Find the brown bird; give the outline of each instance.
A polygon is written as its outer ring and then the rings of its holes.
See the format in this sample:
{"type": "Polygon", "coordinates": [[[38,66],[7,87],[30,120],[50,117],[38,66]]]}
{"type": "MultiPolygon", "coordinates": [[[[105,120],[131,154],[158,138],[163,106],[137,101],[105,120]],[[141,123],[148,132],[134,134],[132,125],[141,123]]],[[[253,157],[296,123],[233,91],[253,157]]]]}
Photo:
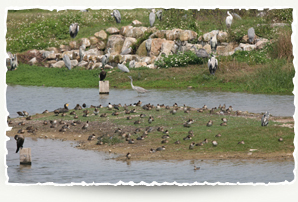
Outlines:
{"type": "Polygon", "coordinates": [[[128,160],[131,159],[131,155],[132,154],[128,153],[127,152],[126,157],[128,160]]]}
{"type": "Polygon", "coordinates": [[[24,140],[24,136],[22,135],[15,135],[14,138],[15,139],[17,144],[17,148],[16,153],[18,153],[19,149],[22,149],[23,148],[24,140]]]}
{"type": "Polygon", "coordinates": [[[221,126],[227,126],[227,124],[228,123],[224,122],[219,125],[221,126]]]}
{"type": "Polygon", "coordinates": [[[200,170],[200,167],[198,167],[194,166],[194,170],[200,170]]]}
{"type": "Polygon", "coordinates": [[[92,141],[91,140],[95,139],[95,134],[93,134],[88,137],[88,141],[92,141]]]}
{"type": "Polygon", "coordinates": [[[50,111],[46,110],[42,112],[42,114],[49,113],[49,112],[50,111]]]}
{"type": "Polygon", "coordinates": [[[26,116],[26,120],[32,120],[32,116],[28,116],[27,118],[26,116]]]}
{"type": "Polygon", "coordinates": [[[24,116],[24,114],[20,111],[19,111],[16,113],[20,116],[24,116]]]}
{"type": "Polygon", "coordinates": [[[23,111],[23,115],[25,116],[29,116],[29,113],[25,111],[23,111]]]}
{"type": "Polygon", "coordinates": [[[87,121],[82,128],[83,129],[87,129],[89,126],[89,121],[87,121]]]}
{"type": "Polygon", "coordinates": [[[212,126],[213,122],[212,120],[209,120],[207,124],[205,125],[209,127],[212,126]]]}

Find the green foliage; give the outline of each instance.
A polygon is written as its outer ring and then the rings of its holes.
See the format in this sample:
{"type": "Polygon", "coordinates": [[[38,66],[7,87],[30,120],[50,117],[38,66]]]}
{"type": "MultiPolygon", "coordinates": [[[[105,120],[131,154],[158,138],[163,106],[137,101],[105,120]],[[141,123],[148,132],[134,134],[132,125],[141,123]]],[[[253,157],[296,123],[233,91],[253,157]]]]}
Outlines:
{"type": "Polygon", "coordinates": [[[204,60],[203,58],[199,58],[195,53],[191,51],[186,51],[188,52],[178,52],[178,53],[173,55],[163,56],[158,60],[155,63],[155,65],[161,68],[178,67],[184,67],[191,64],[203,64],[204,60]]]}
{"type": "Polygon", "coordinates": [[[123,140],[117,137],[110,137],[112,138],[108,137],[103,137],[102,140],[103,144],[107,144],[106,143],[110,146],[110,145],[114,145],[120,143],[124,142],[123,141],[123,140]]]}
{"type": "Polygon", "coordinates": [[[261,64],[265,64],[269,62],[270,60],[271,59],[267,57],[267,51],[266,49],[262,49],[262,50],[242,51],[236,51],[231,57],[234,59],[239,62],[245,62],[250,65],[261,64]]]}
{"type": "Polygon", "coordinates": [[[266,15],[266,19],[272,22],[283,22],[292,23],[293,21],[293,9],[291,8],[287,9],[275,9],[269,10],[268,14],[266,15]]]}

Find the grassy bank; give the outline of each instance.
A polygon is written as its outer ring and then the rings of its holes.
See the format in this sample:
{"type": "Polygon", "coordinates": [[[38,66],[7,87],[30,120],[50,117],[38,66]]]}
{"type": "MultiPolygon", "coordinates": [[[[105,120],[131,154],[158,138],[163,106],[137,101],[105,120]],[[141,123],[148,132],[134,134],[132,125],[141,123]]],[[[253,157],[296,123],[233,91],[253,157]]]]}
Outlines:
{"type": "Polygon", "coordinates": [[[82,122],[76,126],[71,125],[74,115],[70,115],[71,110],[64,116],[57,116],[53,113],[32,115],[33,119],[27,122],[24,118],[18,118],[12,119],[12,124],[13,130],[6,134],[13,137],[19,129],[31,126],[38,129],[33,133],[24,132],[26,137],[59,139],[76,141],[80,148],[101,151],[111,151],[120,155],[120,159],[125,159],[125,153],[130,152],[135,160],[179,159],[200,159],[209,158],[214,159],[237,158],[292,158],[294,133],[293,125],[294,123],[292,118],[285,118],[271,117],[269,125],[265,127],[261,127],[261,115],[244,113],[236,117],[235,110],[231,114],[219,115],[215,113],[220,111],[216,109],[211,115],[208,109],[201,113],[195,109],[191,109],[189,113],[186,113],[180,108],[175,115],[171,114],[169,110],[162,108],[159,112],[154,109],[150,110],[145,110],[140,107],[128,107],[127,110],[136,109],[136,113],[125,114],[123,107],[120,107],[119,116],[112,116],[113,110],[109,110],[105,107],[100,109],[100,112],[96,117],[93,113],[94,108],[89,108],[90,113],[88,117],[83,117],[83,110],[77,110],[76,113],[82,122]],[[60,123],[55,129],[43,124],[43,120],[55,120],[63,120],[71,127],[65,132],[58,132],[62,126],[60,123]],[[127,134],[131,134],[130,138],[135,140],[134,144],[129,144],[122,136],[114,132],[118,128],[127,134]],[[163,133],[156,129],[161,126],[169,132],[169,136],[168,143],[161,143],[163,133]],[[136,140],[136,139],[144,134],[145,128],[149,126],[153,127],[153,131],[148,134],[144,140],[136,140]],[[188,149],[191,142],[200,143],[205,139],[209,141],[202,146],[196,146],[191,150],[188,149]],[[155,149],[162,145],[166,147],[166,151],[158,152],[152,154],[148,152],[151,148],[155,149]],[[188,128],[182,125],[189,119],[193,119],[194,123],[188,128]],[[194,135],[191,140],[183,140],[188,134],[191,129],[194,135]],[[220,126],[222,117],[228,118],[227,126],[220,126]],[[89,126],[87,130],[83,130],[81,126],[89,120],[89,126]],[[149,115],[154,116],[154,121],[150,124],[147,122],[149,115]],[[92,141],[87,141],[90,134],[95,134],[96,138],[92,141]],[[210,120],[214,121],[212,127],[207,127],[206,123],[210,120]],[[102,145],[97,145],[97,137],[101,137],[102,145]],[[218,142],[218,146],[214,147],[211,143],[214,139],[218,142]],[[25,126],[19,126],[18,123],[24,119],[25,126]],[[104,113],[108,116],[104,118],[98,116],[104,113]],[[147,116],[144,118],[139,118],[141,113],[147,116]],[[140,128],[141,131],[134,133],[136,128],[140,128]],[[282,142],[277,141],[280,137],[284,138],[282,142]],[[134,124],[136,120],[140,120],[140,124],[134,124]],[[131,120],[126,119],[128,115],[132,116],[131,120]],[[246,144],[237,144],[242,140],[246,144]],[[178,139],[181,144],[174,144],[178,139]],[[214,137],[220,133],[222,137],[214,137]]]}
{"type": "MultiPolygon", "coordinates": [[[[146,88],[179,88],[184,89],[191,85],[194,89],[209,90],[214,90],[238,92],[264,93],[285,94],[291,94],[293,90],[293,84],[292,80],[294,76],[295,72],[293,65],[284,61],[278,61],[265,65],[250,65],[235,61],[220,62],[220,67],[215,76],[210,75],[206,64],[200,65],[190,65],[186,67],[175,67],[168,69],[163,68],[159,69],[151,69],[145,68],[131,69],[129,74],[121,72],[116,68],[107,74],[106,80],[110,80],[110,88],[131,88],[129,78],[126,76],[131,75],[135,86],[140,86],[146,88]]],[[[98,88],[98,79],[99,70],[86,70],[79,68],[75,68],[70,71],[65,68],[60,69],[56,68],[49,68],[25,65],[21,64],[16,71],[8,71],[6,78],[7,84],[16,85],[24,85],[64,87],[98,88]]]]}

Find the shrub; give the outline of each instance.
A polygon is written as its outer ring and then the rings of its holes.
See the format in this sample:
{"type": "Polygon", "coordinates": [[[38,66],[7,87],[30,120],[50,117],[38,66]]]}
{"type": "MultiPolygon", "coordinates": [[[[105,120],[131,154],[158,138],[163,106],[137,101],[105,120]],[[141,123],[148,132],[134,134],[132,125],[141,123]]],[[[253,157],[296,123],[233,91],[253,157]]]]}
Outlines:
{"type": "Polygon", "coordinates": [[[293,21],[293,9],[291,8],[287,9],[275,9],[269,10],[266,16],[266,19],[271,21],[274,22],[283,22],[292,23],[293,21]]]}
{"type": "Polygon", "coordinates": [[[103,144],[107,143],[109,145],[114,145],[120,143],[124,142],[122,141],[124,140],[117,138],[119,137],[113,137],[110,139],[109,137],[106,137],[102,138],[102,140],[103,144]]]}
{"type": "Polygon", "coordinates": [[[182,67],[186,66],[190,64],[203,64],[204,60],[203,58],[199,58],[195,53],[191,51],[186,51],[188,52],[178,52],[178,53],[173,55],[163,56],[158,60],[155,63],[155,65],[161,68],[178,67],[182,67]]]}

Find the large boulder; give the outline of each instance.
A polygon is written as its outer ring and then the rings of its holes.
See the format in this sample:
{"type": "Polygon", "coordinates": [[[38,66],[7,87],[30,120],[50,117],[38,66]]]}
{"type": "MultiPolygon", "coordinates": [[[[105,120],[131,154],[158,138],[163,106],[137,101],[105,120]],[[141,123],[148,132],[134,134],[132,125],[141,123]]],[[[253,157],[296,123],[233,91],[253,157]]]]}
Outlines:
{"type": "Polygon", "coordinates": [[[107,44],[107,49],[111,48],[111,53],[113,53],[120,54],[122,49],[122,47],[124,43],[124,37],[121,35],[112,35],[110,36],[109,36],[107,44]]]}
{"type": "Polygon", "coordinates": [[[230,43],[226,46],[217,46],[217,47],[216,51],[218,55],[228,56],[234,54],[235,50],[234,50],[236,46],[235,45],[234,43],[230,43]]]}
{"type": "Polygon", "coordinates": [[[203,35],[203,39],[206,43],[206,41],[209,42],[211,38],[212,37],[216,35],[219,31],[220,30],[213,30],[213,31],[206,33],[203,35]]]}
{"type": "Polygon", "coordinates": [[[50,54],[54,54],[54,51],[43,51],[41,52],[40,50],[40,54],[41,53],[43,58],[47,58],[50,54]]]}
{"type": "Polygon", "coordinates": [[[182,30],[180,33],[179,37],[180,41],[187,41],[192,40],[197,38],[197,33],[191,30],[182,30]]]}
{"type": "Polygon", "coordinates": [[[137,55],[140,56],[147,56],[146,41],[148,40],[145,40],[145,42],[144,40],[138,48],[136,52],[137,55]]]}
{"type": "Polygon", "coordinates": [[[227,32],[219,31],[219,33],[217,37],[217,41],[221,43],[223,42],[227,42],[228,40],[228,33],[227,32]]]}
{"type": "Polygon", "coordinates": [[[172,53],[173,46],[175,45],[174,41],[167,40],[163,42],[161,47],[161,51],[159,52],[166,54],[164,55],[168,55],[172,53]]]}
{"type": "Polygon", "coordinates": [[[85,47],[89,47],[91,44],[90,40],[87,38],[81,38],[80,40],[80,44],[83,45],[85,45],[85,47]]]}
{"type": "Polygon", "coordinates": [[[99,52],[97,48],[92,48],[94,49],[90,49],[87,51],[85,51],[85,55],[100,55],[100,50],[99,52]]]}
{"type": "Polygon", "coordinates": [[[190,51],[195,52],[196,48],[198,50],[203,47],[202,46],[201,44],[195,44],[187,43],[183,48],[182,46],[183,51],[182,49],[183,52],[188,51],[190,51]]]}
{"type": "Polygon", "coordinates": [[[60,52],[64,53],[63,52],[71,50],[72,49],[68,46],[64,45],[61,45],[59,46],[60,52]]]}
{"type": "Polygon", "coordinates": [[[130,47],[137,42],[137,39],[131,37],[127,37],[126,39],[125,37],[125,40],[123,44],[121,52],[122,52],[130,47]]]}
{"type": "Polygon", "coordinates": [[[208,54],[212,53],[211,52],[211,46],[208,44],[207,44],[202,48],[205,49],[208,54]]]}
{"type": "Polygon", "coordinates": [[[146,56],[148,57],[143,57],[141,58],[141,62],[145,62],[146,64],[150,64],[152,60],[151,61],[151,57],[146,56]]]}
{"type": "Polygon", "coordinates": [[[106,46],[106,45],[104,41],[100,41],[96,44],[97,48],[97,49],[102,50],[104,50],[106,46]]]}
{"type": "Polygon", "coordinates": [[[141,21],[136,20],[132,21],[132,24],[135,25],[142,25],[142,23],[140,22],[141,21]]]}
{"type": "Polygon", "coordinates": [[[132,29],[134,27],[129,25],[127,26],[125,26],[121,27],[120,32],[121,35],[125,36],[128,30],[132,29]]]}
{"type": "Polygon", "coordinates": [[[56,68],[60,68],[65,67],[65,65],[64,61],[59,61],[51,65],[51,67],[56,68]]]}
{"type": "Polygon", "coordinates": [[[145,62],[136,62],[134,67],[137,68],[142,67],[146,67],[147,65],[147,63],[145,62]]]}
{"type": "Polygon", "coordinates": [[[125,35],[127,37],[138,38],[142,36],[147,29],[146,27],[133,27],[133,28],[128,30],[125,35]]]}
{"type": "Polygon", "coordinates": [[[159,30],[157,31],[152,34],[151,34],[149,38],[166,38],[166,30],[159,30]]]}
{"type": "Polygon", "coordinates": [[[106,29],[106,32],[110,34],[111,35],[115,34],[119,34],[120,30],[118,28],[114,27],[109,27],[111,28],[106,29]]]}
{"type": "Polygon", "coordinates": [[[56,59],[56,54],[55,53],[52,53],[48,54],[46,58],[47,60],[51,60],[56,59]]]}
{"type": "Polygon", "coordinates": [[[165,39],[155,38],[153,40],[152,38],[151,47],[149,52],[149,56],[158,56],[161,50],[161,48],[162,44],[166,41],[165,39]]]}
{"type": "Polygon", "coordinates": [[[107,39],[107,35],[105,31],[103,30],[100,31],[95,33],[94,36],[102,40],[106,40],[107,39]]]}
{"type": "Polygon", "coordinates": [[[166,39],[169,40],[175,40],[179,38],[180,34],[180,32],[183,30],[179,29],[175,29],[171,30],[166,30],[166,39]]]}
{"type": "Polygon", "coordinates": [[[59,53],[59,50],[55,47],[50,47],[48,48],[47,49],[47,50],[55,53],[59,53]]]}
{"type": "Polygon", "coordinates": [[[96,37],[92,36],[89,38],[91,45],[97,44],[99,41],[96,37]]]}
{"type": "Polygon", "coordinates": [[[88,62],[87,62],[83,60],[76,65],[79,67],[86,67],[88,64],[88,62]]]}
{"type": "Polygon", "coordinates": [[[78,61],[76,60],[71,60],[71,66],[74,67],[78,65],[78,61]]]}
{"type": "Polygon", "coordinates": [[[76,49],[78,49],[79,48],[79,44],[75,41],[70,41],[69,44],[69,46],[71,50],[76,49]]]}

